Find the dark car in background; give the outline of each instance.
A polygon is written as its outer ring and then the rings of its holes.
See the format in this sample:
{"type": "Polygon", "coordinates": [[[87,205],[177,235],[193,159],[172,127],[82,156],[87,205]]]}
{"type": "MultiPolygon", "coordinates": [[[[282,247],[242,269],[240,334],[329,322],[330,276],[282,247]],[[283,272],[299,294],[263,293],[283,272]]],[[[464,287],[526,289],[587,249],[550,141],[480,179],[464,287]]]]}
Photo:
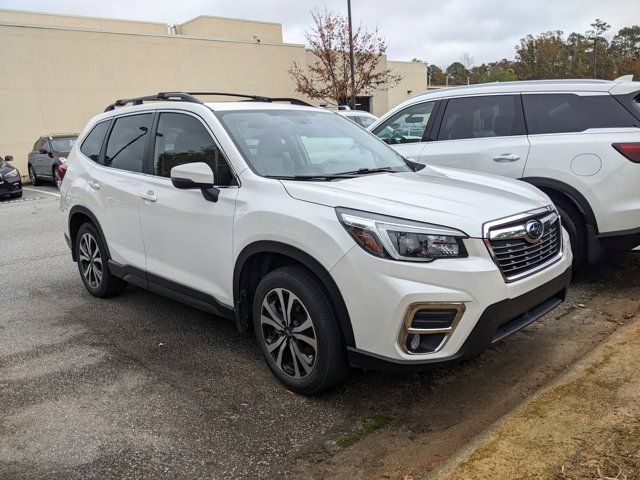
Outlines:
{"type": "Polygon", "coordinates": [[[65,163],[66,159],[74,144],[79,134],[50,134],[39,138],[34,144],[32,151],[28,154],[28,171],[31,182],[34,186],[40,185],[44,181],[54,181],[59,188],[61,181],[61,177],[59,173],[59,166],[65,163]]]}
{"type": "Polygon", "coordinates": [[[5,197],[17,198],[22,196],[22,184],[20,172],[10,163],[13,159],[13,157],[8,155],[5,157],[0,156],[0,197],[7,198],[5,197]]]}

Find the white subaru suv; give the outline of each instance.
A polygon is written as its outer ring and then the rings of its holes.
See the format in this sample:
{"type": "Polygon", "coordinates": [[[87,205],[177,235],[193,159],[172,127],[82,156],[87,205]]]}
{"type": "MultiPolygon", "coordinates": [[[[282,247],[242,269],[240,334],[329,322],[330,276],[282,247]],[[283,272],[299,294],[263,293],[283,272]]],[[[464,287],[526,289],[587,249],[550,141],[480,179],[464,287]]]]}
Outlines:
{"type": "Polygon", "coordinates": [[[248,96],[247,101],[203,103],[197,98],[206,94],[162,93],[148,97],[120,100],[89,122],[70,154],[60,192],[65,234],[86,289],[97,298],[121,293],[129,282],[234,321],[240,332],[252,328],[271,371],[291,389],[304,394],[317,393],[343,379],[350,367],[377,369],[418,369],[471,356],[544,315],[563,301],[571,273],[572,258],[567,235],[548,196],[524,182],[459,170],[425,167],[410,162],[374,136],[342,116],[293,101],[248,96]]]}
{"type": "Polygon", "coordinates": [[[627,76],[613,81],[593,80],[552,80],[493,83],[433,90],[416,96],[388,112],[368,129],[407,158],[422,164],[467,169],[515,178],[536,186],[549,195],[558,209],[571,240],[575,265],[596,261],[606,250],[628,250],[640,244],[640,91],[640,83],[627,76]]]}

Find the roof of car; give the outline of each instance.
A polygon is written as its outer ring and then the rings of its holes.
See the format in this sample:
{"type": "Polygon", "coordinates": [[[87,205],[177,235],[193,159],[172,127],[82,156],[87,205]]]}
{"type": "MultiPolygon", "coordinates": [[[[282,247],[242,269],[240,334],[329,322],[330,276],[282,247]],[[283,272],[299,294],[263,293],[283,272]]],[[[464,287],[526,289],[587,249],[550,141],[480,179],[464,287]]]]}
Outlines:
{"type": "Polygon", "coordinates": [[[533,80],[501,82],[485,83],[441,88],[425,91],[411,98],[415,99],[418,98],[465,95],[477,93],[505,92],[540,91],[579,91],[608,92],[613,86],[626,81],[631,81],[631,79],[626,77],[621,77],[620,79],[612,80],[586,79],[567,79],[533,80]]]}
{"type": "Polygon", "coordinates": [[[80,135],[77,133],[52,133],[50,134],[43,136],[51,139],[60,138],[76,137],[80,135]]]}
{"type": "Polygon", "coordinates": [[[361,110],[340,110],[336,112],[344,116],[366,116],[374,118],[378,118],[377,117],[369,112],[368,112],[361,110]]]}

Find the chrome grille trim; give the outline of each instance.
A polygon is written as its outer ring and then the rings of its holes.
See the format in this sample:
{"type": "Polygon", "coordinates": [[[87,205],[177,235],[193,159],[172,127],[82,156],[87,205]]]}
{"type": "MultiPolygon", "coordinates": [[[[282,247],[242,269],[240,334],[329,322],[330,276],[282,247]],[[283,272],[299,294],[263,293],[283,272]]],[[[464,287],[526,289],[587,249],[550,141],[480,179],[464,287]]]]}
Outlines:
{"type": "Polygon", "coordinates": [[[557,261],[562,257],[562,234],[560,217],[554,207],[549,206],[487,223],[483,226],[484,240],[486,245],[493,260],[500,270],[506,282],[513,282],[546,268],[557,261]],[[543,234],[537,241],[527,235],[526,224],[532,220],[539,220],[543,225],[543,234]]]}

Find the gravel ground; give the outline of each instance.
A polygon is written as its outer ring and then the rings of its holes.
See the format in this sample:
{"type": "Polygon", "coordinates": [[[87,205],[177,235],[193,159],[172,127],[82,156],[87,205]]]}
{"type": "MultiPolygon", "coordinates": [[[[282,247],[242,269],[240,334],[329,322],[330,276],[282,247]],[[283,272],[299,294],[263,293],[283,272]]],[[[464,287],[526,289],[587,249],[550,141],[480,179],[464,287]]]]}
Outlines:
{"type": "Polygon", "coordinates": [[[336,452],[335,441],[359,429],[363,419],[382,414],[392,422],[374,434],[389,433],[378,447],[388,454],[399,439],[408,441],[426,432],[447,433],[446,441],[433,434],[434,458],[442,458],[598,344],[603,325],[612,330],[616,325],[586,317],[575,320],[563,314],[615,281],[624,286],[624,267],[638,260],[632,253],[601,267],[575,286],[565,307],[475,359],[419,375],[392,376],[369,372],[354,372],[338,389],[312,399],[291,394],[272,377],[251,337],[238,334],[231,323],[131,286],[122,296],[106,300],[95,299],[85,291],[64,240],[55,187],[25,189],[25,202],[0,201],[0,296],[0,478],[225,478],[322,477],[340,474],[339,465],[362,465],[360,472],[367,472],[375,448],[363,451],[367,438],[348,448],[361,453],[336,452]]]}

